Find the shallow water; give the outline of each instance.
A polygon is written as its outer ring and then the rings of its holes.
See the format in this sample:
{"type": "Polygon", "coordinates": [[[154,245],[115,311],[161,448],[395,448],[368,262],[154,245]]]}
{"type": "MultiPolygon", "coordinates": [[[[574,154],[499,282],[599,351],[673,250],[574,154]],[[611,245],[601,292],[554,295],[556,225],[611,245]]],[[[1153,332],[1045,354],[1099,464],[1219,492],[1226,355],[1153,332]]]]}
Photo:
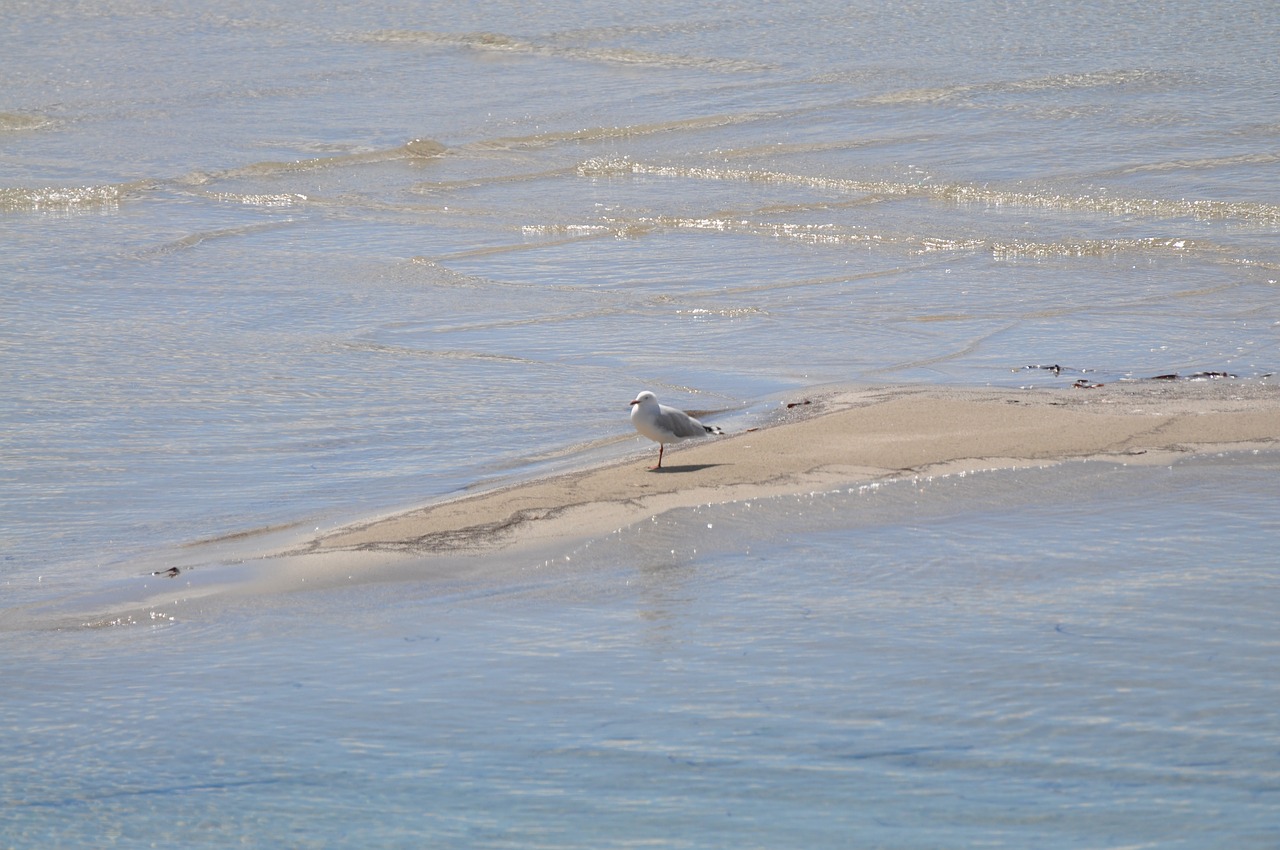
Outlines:
{"type": "Polygon", "coordinates": [[[641,18],[606,4],[543,5],[534,17],[516,7],[362,3],[320,10],[294,4],[175,4],[159,10],[110,0],[61,9],[27,6],[9,10],[0,110],[0,275],[4,275],[0,498],[5,575],[29,577],[52,569],[90,581],[101,569],[161,546],[283,522],[326,522],[421,501],[497,476],[531,474],[584,447],[630,437],[625,404],[642,387],[683,406],[714,411],[832,381],[1070,386],[1072,381],[1222,371],[1253,379],[1274,371],[1280,323],[1274,41],[1274,4],[1235,4],[1230,16],[1195,4],[1062,9],[1048,4],[804,4],[777,11],[728,3],[702,12],[655,6],[641,18]]]}
{"type": "Polygon", "coordinates": [[[525,578],[442,590],[438,583],[406,582],[243,601],[215,616],[140,627],[46,633],[6,656],[6,697],[0,707],[7,756],[0,794],[8,810],[0,838],[13,846],[97,846],[249,844],[503,847],[752,846],[1267,847],[1277,835],[1276,591],[1268,545],[1279,525],[1274,455],[1226,456],[1145,469],[1098,463],[892,482],[842,491],[677,511],[595,542],[560,564],[531,564],[525,578]]]}
{"type": "MultiPolygon", "coordinates": [[[[0,583],[6,605],[103,591],[173,545],[278,525],[294,533],[504,480],[647,450],[626,423],[626,402],[645,387],[732,430],[761,422],[770,406],[825,383],[1050,386],[1212,372],[1270,381],[1280,345],[1277,11],[1274,2],[1075,5],[966,3],[651,6],[642,15],[614,4],[311,4],[107,1],[13,6],[0,15],[0,583]]],[[[398,585],[246,601],[206,616],[103,630],[4,631],[0,845],[352,844],[768,846],[1004,844],[1010,846],[1267,846],[1274,843],[1273,593],[1274,461],[1248,456],[1156,471],[1094,466],[941,481],[906,500],[903,486],[769,506],[679,514],[600,541],[515,586],[398,585]]]]}

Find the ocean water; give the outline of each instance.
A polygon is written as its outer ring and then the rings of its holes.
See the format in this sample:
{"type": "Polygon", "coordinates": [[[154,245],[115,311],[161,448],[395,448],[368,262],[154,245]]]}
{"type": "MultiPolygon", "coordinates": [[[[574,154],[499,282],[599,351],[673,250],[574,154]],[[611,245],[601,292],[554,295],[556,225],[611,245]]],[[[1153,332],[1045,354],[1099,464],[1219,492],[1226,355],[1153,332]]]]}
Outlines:
{"type": "MultiPolygon", "coordinates": [[[[839,3],[671,5],[358,3],[102,2],[6,5],[0,25],[0,609],[110,584],[173,545],[268,527],[315,528],[493,483],[647,451],[626,423],[627,402],[643,387],[732,429],[758,423],[774,403],[831,382],[1044,386],[1214,372],[1268,382],[1280,357],[1280,73],[1274,59],[1280,12],[1274,4],[839,3]]],[[[1031,474],[1062,522],[1021,496],[1029,480],[1014,473],[952,480],[929,491],[931,527],[911,525],[906,502],[863,493],[819,499],[836,520],[797,545],[797,511],[774,504],[740,530],[731,516],[675,516],[589,546],[562,580],[469,589],[365,587],[243,604],[203,620],[66,632],[3,630],[3,846],[228,842],[594,846],[648,842],[672,846],[838,844],[865,833],[867,846],[1027,845],[1166,846],[1274,845],[1275,726],[1266,657],[1275,645],[1270,536],[1277,526],[1272,458],[1251,455],[1181,464],[1175,475],[1109,466],[1031,474]],[[852,553],[875,551],[874,587],[828,591],[852,553]],[[968,645],[1014,664],[961,681],[950,664],[968,645]],[[728,661],[756,623],[774,645],[744,670],[728,661]],[[1056,621],[1043,633],[978,615],[1004,612],[1056,621]],[[1093,680],[1138,696],[1088,702],[1093,680]],[[822,601],[823,623],[787,618],[822,601]],[[755,534],[750,553],[721,534],[755,534]]]]}

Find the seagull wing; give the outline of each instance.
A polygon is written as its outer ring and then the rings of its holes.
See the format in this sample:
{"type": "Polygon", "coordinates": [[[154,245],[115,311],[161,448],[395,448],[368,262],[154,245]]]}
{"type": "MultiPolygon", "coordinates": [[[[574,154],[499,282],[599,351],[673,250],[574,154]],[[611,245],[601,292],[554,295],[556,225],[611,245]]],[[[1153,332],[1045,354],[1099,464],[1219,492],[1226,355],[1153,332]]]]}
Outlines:
{"type": "Polygon", "coordinates": [[[660,405],[658,419],[659,425],[669,431],[678,438],[684,438],[705,436],[710,430],[696,419],[676,408],[660,405]]]}

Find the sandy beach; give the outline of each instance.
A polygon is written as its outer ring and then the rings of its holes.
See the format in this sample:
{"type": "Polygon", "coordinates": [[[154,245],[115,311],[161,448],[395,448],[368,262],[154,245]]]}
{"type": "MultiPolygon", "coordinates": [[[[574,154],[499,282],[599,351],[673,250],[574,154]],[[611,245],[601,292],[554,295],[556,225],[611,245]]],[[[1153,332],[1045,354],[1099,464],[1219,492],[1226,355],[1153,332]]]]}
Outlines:
{"type": "Polygon", "coordinates": [[[652,469],[657,449],[624,462],[496,489],[349,526],[317,538],[289,555],[349,553],[476,554],[605,533],[673,508],[808,491],[871,480],[1050,463],[1073,458],[1113,458],[1124,463],[1157,463],[1177,454],[1275,446],[1280,437],[1280,389],[1267,382],[1152,380],[1079,389],[1030,390],[893,387],[824,390],[783,402],[777,423],[744,432],[673,446],[661,471],[652,469]]]}

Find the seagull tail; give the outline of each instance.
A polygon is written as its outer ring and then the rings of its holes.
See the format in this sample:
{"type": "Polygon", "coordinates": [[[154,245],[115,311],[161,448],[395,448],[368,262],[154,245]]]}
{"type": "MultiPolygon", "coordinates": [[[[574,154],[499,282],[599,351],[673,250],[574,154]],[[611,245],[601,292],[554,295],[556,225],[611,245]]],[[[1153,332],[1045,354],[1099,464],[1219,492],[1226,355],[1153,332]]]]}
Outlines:
{"type": "Polygon", "coordinates": [[[724,435],[724,431],[717,426],[709,426],[705,425],[703,426],[708,434],[717,435],[724,435]]]}

